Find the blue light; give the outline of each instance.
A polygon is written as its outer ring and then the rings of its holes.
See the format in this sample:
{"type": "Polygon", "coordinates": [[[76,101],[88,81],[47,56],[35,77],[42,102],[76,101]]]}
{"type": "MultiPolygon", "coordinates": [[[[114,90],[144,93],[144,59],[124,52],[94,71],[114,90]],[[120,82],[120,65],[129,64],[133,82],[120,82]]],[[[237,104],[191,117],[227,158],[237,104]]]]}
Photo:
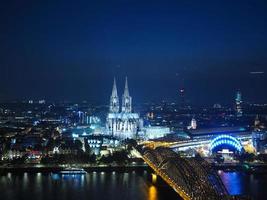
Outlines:
{"type": "Polygon", "coordinates": [[[212,140],[210,146],[211,151],[212,151],[217,147],[223,145],[228,145],[233,147],[238,151],[240,152],[242,150],[242,146],[239,140],[238,140],[232,136],[228,135],[221,135],[217,137],[212,140]]]}

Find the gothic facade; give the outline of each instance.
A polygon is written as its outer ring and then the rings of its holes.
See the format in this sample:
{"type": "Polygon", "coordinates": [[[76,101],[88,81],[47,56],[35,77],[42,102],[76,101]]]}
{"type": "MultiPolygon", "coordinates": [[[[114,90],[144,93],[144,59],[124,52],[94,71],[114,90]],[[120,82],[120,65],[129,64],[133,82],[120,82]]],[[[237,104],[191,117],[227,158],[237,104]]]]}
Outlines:
{"type": "Polygon", "coordinates": [[[126,78],[125,83],[125,87],[124,92],[122,96],[122,101],[121,108],[120,110],[120,105],[118,93],[117,91],[116,80],[114,79],[113,87],[112,92],[110,99],[109,114],[108,112],[106,123],[108,134],[115,137],[122,139],[131,138],[136,138],[138,130],[139,130],[141,125],[141,121],[138,113],[136,113],[132,112],[132,98],[129,93],[127,77],[126,78]]]}

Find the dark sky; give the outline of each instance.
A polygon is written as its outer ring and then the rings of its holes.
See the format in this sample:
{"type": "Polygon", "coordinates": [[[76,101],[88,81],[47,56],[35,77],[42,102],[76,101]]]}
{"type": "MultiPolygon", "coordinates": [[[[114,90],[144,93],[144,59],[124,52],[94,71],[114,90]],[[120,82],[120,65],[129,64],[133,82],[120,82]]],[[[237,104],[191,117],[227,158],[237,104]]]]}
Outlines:
{"type": "Polygon", "coordinates": [[[247,0],[221,0],[205,1],[201,0],[149,1],[142,0],[138,1],[123,0],[67,1],[8,0],[0,2],[0,100],[43,98],[50,100],[86,100],[104,103],[108,101],[111,91],[113,77],[117,76],[120,92],[122,92],[124,77],[128,75],[130,91],[135,102],[143,102],[151,100],[173,100],[177,99],[178,88],[184,85],[186,92],[186,97],[194,104],[217,103],[230,103],[237,89],[241,89],[244,100],[254,102],[267,102],[267,94],[266,90],[267,80],[267,1],[247,0]],[[263,71],[265,74],[251,74],[250,71],[263,71]]]}

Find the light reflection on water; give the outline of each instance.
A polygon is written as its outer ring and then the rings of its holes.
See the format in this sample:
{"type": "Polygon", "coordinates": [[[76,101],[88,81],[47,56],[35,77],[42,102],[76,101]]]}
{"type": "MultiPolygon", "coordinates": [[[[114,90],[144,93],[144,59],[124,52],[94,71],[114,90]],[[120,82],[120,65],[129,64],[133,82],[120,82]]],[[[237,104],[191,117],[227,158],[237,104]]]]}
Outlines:
{"type": "Polygon", "coordinates": [[[59,180],[61,179],[59,178],[61,178],[59,174],[55,173],[53,173],[51,174],[52,180],[56,181],[59,180]]]}
{"type": "MultiPolygon", "coordinates": [[[[180,199],[176,193],[165,184],[163,184],[157,181],[153,183],[153,176],[149,173],[145,171],[143,172],[128,172],[130,173],[108,172],[102,173],[100,172],[88,173],[84,175],[68,175],[33,173],[26,173],[18,174],[8,173],[5,175],[0,176],[0,189],[1,199],[14,200],[38,199],[43,200],[62,200],[66,199],[71,200],[119,200],[151,200],[180,199]]],[[[220,171],[218,172],[230,194],[235,195],[241,194],[250,195],[258,200],[264,200],[267,195],[266,184],[267,186],[267,174],[256,175],[252,175],[239,172],[224,172],[220,171]]]]}
{"type": "Polygon", "coordinates": [[[151,185],[149,188],[149,193],[148,200],[158,200],[157,189],[155,186],[151,185]]]}
{"type": "Polygon", "coordinates": [[[225,186],[230,194],[234,195],[238,195],[243,194],[242,179],[242,174],[237,174],[237,172],[223,172],[219,174],[225,186]]]}
{"type": "Polygon", "coordinates": [[[49,174],[37,173],[28,173],[16,174],[10,173],[0,176],[0,189],[1,199],[14,200],[20,199],[21,200],[31,199],[50,200],[62,200],[66,199],[71,200],[119,200],[152,200],[175,199],[179,200],[179,198],[175,192],[167,186],[163,186],[155,184],[152,184],[151,174],[146,172],[131,172],[127,173],[111,172],[94,172],[81,175],[62,175],[53,173],[49,174]]]}
{"type": "Polygon", "coordinates": [[[228,191],[231,195],[245,195],[249,196],[253,199],[258,200],[266,200],[267,192],[267,175],[266,173],[252,174],[241,172],[226,172],[218,171],[218,173],[222,180],[228,191]]]}

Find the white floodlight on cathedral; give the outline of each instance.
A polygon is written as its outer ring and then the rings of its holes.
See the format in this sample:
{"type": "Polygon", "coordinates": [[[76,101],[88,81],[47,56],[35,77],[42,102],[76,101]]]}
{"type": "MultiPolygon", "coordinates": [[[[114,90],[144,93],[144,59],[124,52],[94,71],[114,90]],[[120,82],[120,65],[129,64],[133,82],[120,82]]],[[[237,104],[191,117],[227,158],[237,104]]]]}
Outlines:
{"type": "Polygon", "coordinates": [[[109,135],[122,139],[131,138],[135,138],[137,134],[137,132],[140,127],[140,118],[138,113],[136,113],[132,112],[132,98],[130,95],[128,85],[128,81],[126,77],[124,92],[122,96],[122,103],[121,108],[120,110],[119,99],[117,89],[116,80],[114,79],[113,87],[112,92],[110,99],[110,106],[109,111],[106,122],[107,131],[109,135]]]}

